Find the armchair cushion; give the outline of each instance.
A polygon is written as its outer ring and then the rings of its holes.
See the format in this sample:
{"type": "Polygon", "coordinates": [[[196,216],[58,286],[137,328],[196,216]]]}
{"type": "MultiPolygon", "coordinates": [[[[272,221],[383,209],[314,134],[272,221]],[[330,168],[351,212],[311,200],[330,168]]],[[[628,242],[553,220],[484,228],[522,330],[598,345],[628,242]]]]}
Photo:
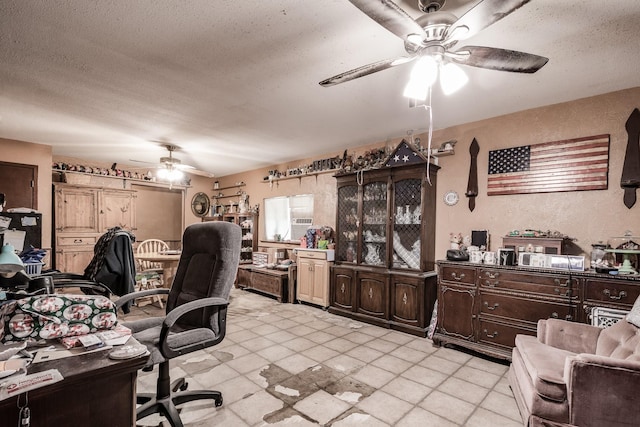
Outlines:
{"type": "Polygon", "coordinates": [[[628,314],[627,317],[627,321],[628,321],[637,327],[640,328],[640,298],[638,298],[635,302],[631,310],[628,314]]]}
{"type": "Polygon", "coordinates": [[[516,346],[519,350],[525,370],[539,395],[546,399],[561,402],[566,399],[566,385],[563,376],[563,372],[566,358],[574,354],[572,352],[548,346],[539,342],[536,337],[524,335],[516,335],[516,346]]]}
{"type": "Polygon", "coordinates": [[[625,319],[623,319],[607,329],[606,333],[602,333],[598,339],[597,347],[595,352],[590,352],[602,356],[606,356],[618,359],[627,359],[640,361],[640,330],[625,319]]]}

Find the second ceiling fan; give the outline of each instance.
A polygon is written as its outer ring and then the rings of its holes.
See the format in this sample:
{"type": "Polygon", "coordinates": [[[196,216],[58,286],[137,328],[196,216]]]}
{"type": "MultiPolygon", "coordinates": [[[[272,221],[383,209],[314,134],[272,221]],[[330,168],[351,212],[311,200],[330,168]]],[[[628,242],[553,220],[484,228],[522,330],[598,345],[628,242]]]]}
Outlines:
{"type": "Polygon", "coordinates": [[[526,4],[530,0],[482,0],[458,19],[454,14],[440,11],[446,0],[418,0],[418,6],[424,14],[415,20],[391,0],[348,0],[355,6],[379,24],[403,40],[407,55],[396,58],[379,61],[337,75],[320,82],[321,87],[331,86],[358,78],[399,65],[414,61],[427,59],[437,65],[445,67],[452,63],[501,71],[524,73],[534,73],[548,63],[548,58],[523,52],[484,46],[465,46],[456,50],[452,49],[457,43],[474,35],[526,4]]]}

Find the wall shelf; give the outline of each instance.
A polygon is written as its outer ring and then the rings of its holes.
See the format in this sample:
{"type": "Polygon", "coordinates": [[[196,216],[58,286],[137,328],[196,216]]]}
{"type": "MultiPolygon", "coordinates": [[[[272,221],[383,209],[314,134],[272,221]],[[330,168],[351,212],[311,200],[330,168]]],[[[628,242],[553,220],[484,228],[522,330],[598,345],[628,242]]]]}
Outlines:
{"type": "Polygon", "coordinates": [[[156,187],[180,189],[190,188],[192,186],[179,183],[160,182],[129,177],[108,175],[58,169],[52,169],[53,180],[51,181],[79,185],[97,185],[96,180],[104,179],[113,180],[122,180],[123,188],[127,188],[127,181],[136,185],[143,185],[151,187],[156,187]],[[77,177],[75,178],[68,179],[71,177],[77,177]]]}
{"type": "Polygon", "coordinates": [[[299,175],[294,175],[277,178],[270,179],[261,181],[263,183],[269,184],[276,183],[280,181],[296,179],[300,180],[305,177],[317,176],[318,175],[332,173],[337,173],[340,169],[329,169],[315,172],[311,172],[299,175]]]}
{"type": "Polygon", "coordinates": [[[243,182],[243,183],[224,187],[214,188],[213,191],[221,191],[229,189],[244,187],[247,184],[243,182]]]}

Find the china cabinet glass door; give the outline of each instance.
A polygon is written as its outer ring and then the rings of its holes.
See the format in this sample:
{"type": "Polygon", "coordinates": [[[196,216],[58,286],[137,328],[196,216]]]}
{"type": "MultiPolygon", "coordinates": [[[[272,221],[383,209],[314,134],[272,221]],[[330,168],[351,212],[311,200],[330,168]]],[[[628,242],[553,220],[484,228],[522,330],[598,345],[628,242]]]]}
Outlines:
{"type": "Polygon", "coordinates": [[[337,208],[338,212],[337,219],[338,244],[336,250],[336,260],[344,262],[355,263],[357,259],[358,225],[359,225],[358,214],[358,185],[346,185],[338,188],[338,199],[337,208]]]}
{"type": "Polygon", "coordinates": [[[421,253],[421,226],[422,220],[421,179],[415,178],[397,180],[394,184],[394,194],[393,207],[394,211],[393,220],[393,234],[392,239],[393,245],[393,267],[397,268],[420,269],[421,253]]]}
{"type": "Polygon", "coordinates": [[[387,210],[387,181],[382,182],[372,182],[363,185],[362,220],[362,252],[360,262],[362,264],[378,266],[385,266],[387,257],[386,249],[387,239],[386,232],[388,215],[387,210]]]}

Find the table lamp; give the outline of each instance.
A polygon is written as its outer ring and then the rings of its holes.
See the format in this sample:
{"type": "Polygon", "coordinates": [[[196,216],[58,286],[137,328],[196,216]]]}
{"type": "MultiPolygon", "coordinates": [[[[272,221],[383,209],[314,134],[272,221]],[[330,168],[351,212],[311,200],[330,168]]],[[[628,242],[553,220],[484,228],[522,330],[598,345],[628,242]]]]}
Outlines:
{"type": "Polygon", "coordinates": [[[24,265],[20,257],[16,254],[13,246],[9,244],[5,244],[2,248],[0,252],[0,273],[9,277],[14,274],[20,271],[24,270],[24,265]]]}

